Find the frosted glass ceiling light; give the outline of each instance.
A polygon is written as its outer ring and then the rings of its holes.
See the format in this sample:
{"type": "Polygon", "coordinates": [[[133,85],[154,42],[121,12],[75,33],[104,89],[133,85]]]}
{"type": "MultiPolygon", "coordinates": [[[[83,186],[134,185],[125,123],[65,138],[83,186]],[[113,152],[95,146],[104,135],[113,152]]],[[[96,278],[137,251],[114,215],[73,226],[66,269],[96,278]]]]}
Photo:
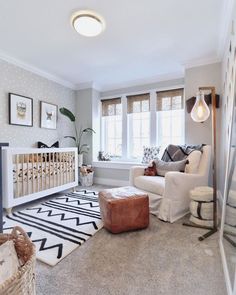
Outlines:
{"type": "Polygon", "coordinates": [[[195,103],[193,108],[191,112],[191,116],[193,120],[193,121],[198,122],[203,122],[207,120],[210,115],[210,111],[209,108],[206,103],[204,98],[204,94],[201,90],[201,92],[198,92],[197,95],[195,103]]]}
{"type": "Polygon", "coordinates": [[[76,13],[72,16],[72,24],[75,30],[80,34],[87,37],[93,37],[98,35],[101,34],[105,27],[105,22],[103,18],[95,13],[91,11],[87,11],[83,10],[76,13]]]}

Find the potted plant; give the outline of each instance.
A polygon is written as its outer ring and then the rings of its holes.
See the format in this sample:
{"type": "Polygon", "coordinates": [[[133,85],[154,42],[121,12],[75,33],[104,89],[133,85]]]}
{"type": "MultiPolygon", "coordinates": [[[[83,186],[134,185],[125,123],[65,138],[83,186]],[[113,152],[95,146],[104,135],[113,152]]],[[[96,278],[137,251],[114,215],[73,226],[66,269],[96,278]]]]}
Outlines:
{"type": "Polygon", "coordinates": [[[68,109],[63,107],[59,109],[60,113],[65,116],[73,123],[75,131],[75,136],[64,136],[64,138],[70,138],[74,140],[75,142],[75,144],[78,149],[78,165],[80,168],[83,164],[83,155],[84,153],[88,153],[90,147],[89,146],[89,145],[82,142],[83,136],[86,134],[91,134],[96,132],[91,128],[86,128],[84,129],[81,127],[78,132],[76,124],[76,118],[74,114],[69,110],[68,109]]]}

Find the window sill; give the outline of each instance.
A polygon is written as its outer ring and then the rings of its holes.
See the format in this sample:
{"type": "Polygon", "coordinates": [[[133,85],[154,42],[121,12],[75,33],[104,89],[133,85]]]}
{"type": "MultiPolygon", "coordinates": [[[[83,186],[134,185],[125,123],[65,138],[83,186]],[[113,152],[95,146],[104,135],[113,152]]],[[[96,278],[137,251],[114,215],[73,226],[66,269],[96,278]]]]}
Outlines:
{"type": "Polygon", "coordinates": [[[93,161],[92,166],[98,168],[118,169],[125,170],[129,170],[131,167],[136,166],[147,166],[147,164],[140,163],[136,162],[132,162],[110,161],[93,161]]]}

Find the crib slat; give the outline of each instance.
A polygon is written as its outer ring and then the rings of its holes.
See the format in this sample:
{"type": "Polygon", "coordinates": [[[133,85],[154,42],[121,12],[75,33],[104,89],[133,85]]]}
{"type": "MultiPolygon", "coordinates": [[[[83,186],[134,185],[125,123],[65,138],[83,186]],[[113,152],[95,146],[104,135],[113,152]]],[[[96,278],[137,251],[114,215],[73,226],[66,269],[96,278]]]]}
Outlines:
{"type": "Polygon", "coordinates": [[[41,153],[41,190],[43,190],[43,153],[41,153]]]}
{"type": "Polygon", "coordinates": [[[53,179],[53,187],[55,187],[55,172],[54,159],[54,155],[55,157],[54,151],[52,155],[53,155],[53,171],[52,175],[53,179]]]}
{"type": "Polygon", "coordinates": [[[51,188],[51,153],[49,153],[49,188],[51,188]]]}
{"type": "Polygon", "coordinates": [[[37,170],[37,176],[36,180],[37,188],[37,193],[39,190],[39,161],[38,152],[36,155],[37,163],[36,167],[37,166],[36,168],[37,170]]]}
{"type": "Polygon", "coordinates": [[[16,185],[17,183],[16,188],[16,197],[19,197],[19,180],[20,182],[19,177],[19,173],[18,164],[19,160],[18,157],[18,153],[15,157],[17,158],[15,158],[16,160],[16,185]]]}
{"type": "Polygon", "coordinates": [[[65,172],[66,168],[66,155],[67,154],[63,153],[63,184],[65,184],[66,170],[65,172]]]}
{"type": "Polygon", "coordinates": [[[70,164],[71,160],[71,153],[69,153],[69,182],[71,182],[71,168],[70,164]]]}
{"type": "Polygon", "coordinates": [[[69,155],[70,154],[66,153],[66,183],[70,182],[68,180],[68,171],[69,167],[68,166],[69,159],[69,155]]]}
{"type": "Polygon", "coordinates": [[[45,160],[44,173],[45,173],[44,188],[45,189],[47,189],[47,154],[44,154],[45,160]]]}
{"type": "Polygon", "coordinates": [[[32,158],[32,193],[35,193],[34,176],[35,175],[34,172],[34,154],[33,153],[31,154],[32,158]]]}
{"type": "Polygon", "coordinates": [[[27,194],[29,194],[29,154],[27,154],[27,161],[26,159],[27,163],[27,194]]]}
{"type": "Polygon", "coordinates": [[[24,155],[21,155],[21,160],[22,174],[22,189],[21,196],[25,195],[24,194],[24,155]]]}

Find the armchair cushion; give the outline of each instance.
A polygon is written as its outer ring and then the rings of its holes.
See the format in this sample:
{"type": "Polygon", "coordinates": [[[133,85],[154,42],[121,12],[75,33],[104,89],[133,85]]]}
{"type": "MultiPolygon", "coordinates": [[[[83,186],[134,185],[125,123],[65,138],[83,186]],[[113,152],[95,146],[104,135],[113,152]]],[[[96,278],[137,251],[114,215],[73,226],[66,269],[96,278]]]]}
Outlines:
{"type": "Polygon", "coordinates": [[[188,173],[192,173],[194,174],[198,173],[198,170],[202,154],[202,152],[198,150],[194,150],[189,154],[187,158],[188,162],[185,167],[185,172],[188,173]]]}
{"type": "Polygon", "coordinates": [[[139,176],[134,179],[134,186],[142,190],[156,194],[157,194],[162,196],[164,192],[165,186],[165,179],[164,177],[156,176],[139,176]]]}

